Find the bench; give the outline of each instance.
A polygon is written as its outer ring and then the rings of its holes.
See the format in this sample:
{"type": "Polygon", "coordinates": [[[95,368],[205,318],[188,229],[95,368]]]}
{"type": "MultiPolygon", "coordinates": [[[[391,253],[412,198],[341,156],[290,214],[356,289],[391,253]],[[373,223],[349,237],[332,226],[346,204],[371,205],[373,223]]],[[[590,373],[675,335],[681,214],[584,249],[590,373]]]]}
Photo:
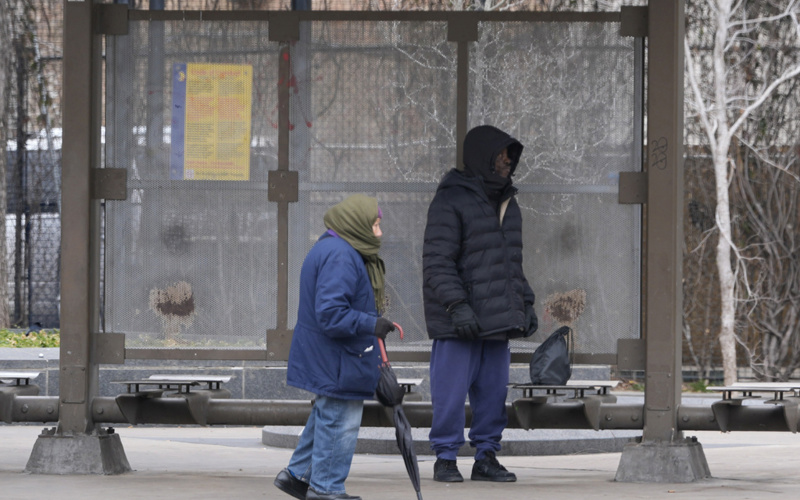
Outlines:
{"type": "Polygon", "coordinates": [[[744,401],[762,397],[754,394],[762,393],[772,394],[772,399],[763,402],[782,406],[787,427],[791,432],[796,433],[798,429],[797,422],[800,415],[800,383],[796,382],[737,382],[730,386],[708,387],[707,390],[721,393],[723,399],[712,404],[712,409],[721,431],[728,432],[729,416],[734,407],[741,406],[744,401]],[[737,392],[742,394],[736,397],[737,392]],[[791,395],[786,396],[787,392],[791,395]]]}
{"type": "Polygon", "coordinates": [[[231,381],[232,376],[198,375],[185,375],[166,374],[162,375],[151,375],[148,379],[112,381],[112,383],[127,385],[127,394],[120,394],[115,399],[118,406],[128,422],[134,425],[142,421],[142,412],[146,409],[163,403],[169,399],[179,398],[183,399],[190,414],[198,425],[207,425],[207,410],[211,399],[230,399],[230,391],[221,388],[221,384],[231,381]],[[164,397],[166,391],[175,392],[164,397]],[[142,389],[148,386],[155,386],[151,389],[142,389]],[[194,392],[190,391],[195,388],[194,392]]]}
{"type": "Polygon", "coordinates": [[[717,387],[713,386],[707,387],[707,390],[715,392],[722,392],[722,400],[739,400],[760,398],[753,393],[773,393],[773,400],[784,400],[784,393],[792,393],[792,397],[800,395],[800,383],[796,382],[789,383],[751,382],[747,383],[741,382],[737,382],[730,386],[725,386],[717,387]],[[742,393],[742,396],[738,397],[733,396],[738,392],[742,393]]]}
{"type": "Polygon", "coordinates": [[[555,396],[562,395],[557,391],[573,391],[574,398],[582,398],[586,397],[586,391],[595,391],[595,395],[607,396],[609,390],[617,387],[619,381],[610,380],[606,381],[582,380],[570,380],[564,385],[545,385],[523,384],[510,384],[511,388],[523,390],[523,397],[530,398],[535,397],[534,391],[539,390],[544,390],[546,396],[555,396]]]}
{"type": "Polygon", "coordinates": [[[602,416],[601,411],[603,403],[616,403],[616,397],[608,393],[609,389],[614,389],[620,381],[570,380],[564,385],[509,384],[511,388],[523,390],[523,398],[512,401],[520,423],[525,429],[525,422],[530,421],[529,415],[535,412],[539,405],[547,404],[549,398],[564,395],[558,391],[574,391],[572,400],[582,405],[583,413],[587,421],[594,430],[599,430],[602,416]],[[544,395],[535,394],[534,391],[545,391],[544,395]],[[587,395],[587,391],[594,391],[587,395]]]}
{"type": "Polygon", "coordinates": [[[411,393],[414,387],[419,385],[423,382],[423,378],[398,378],[397,381],[400,386],[403,387],[406,393],[411,393]]]}
{"type": "Polygon", "coordinates": [[[23,385],[29,385],[30,380],[38,378],[41,372],[4,371],[0,371],[0,382],[14,380],[14,385],[18,386],[23,385]]]}
{"type": "Polygon", "coordinates": [[[13,423],[12,413],[13,399],[18,396],[38,396],[40,389],[37,385],[29,383],[32,379],[36,379],[40,374],[40,372],[10,371],[0,371],[0,421],[10,424],[13,423]]]}
{"type": "Polygon", "coordinates": [[[114,381],[111,383],[127,385],[127,393],[140,393],[157,392],[160,394],[166,391],[176,391],[180,394],[190,393],[192,387],[197,387],[206,384],[206,390],[221,390],[221,384],[230,381],[231,376],[189,375],[151,375],[148,379],[134,380],[126,380],[114,381]],[[141,386],[156,386],[158,389],[150,390],[142,390],[141,386]]]}
{"type": "Polygon", "coordinates": [[[199,385],[206,384],[208,390],[217,390],[221,389],[221,384],[229,382],[232,377],[228,376],[198,375],[151,375],[147,380],[162,381],[166,380],[174,382],[177,381],[195,382],[199,385]]]}
{"type": "Polygon", "coordinates": [[[398,378],[397,380],[398,384],[403,388],[405,393],[404,400],[409,401],[421,401],[422,397],[419,393],[413,392],[413,388],[419,386],[423,382],[423,378],[398,378]]]}

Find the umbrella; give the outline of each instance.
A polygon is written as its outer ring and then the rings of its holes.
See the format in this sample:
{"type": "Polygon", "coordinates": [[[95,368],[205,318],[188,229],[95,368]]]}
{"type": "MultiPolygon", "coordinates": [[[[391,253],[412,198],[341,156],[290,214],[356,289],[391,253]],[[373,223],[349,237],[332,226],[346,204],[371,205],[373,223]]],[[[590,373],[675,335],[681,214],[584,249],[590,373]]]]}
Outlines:
{"type": "MultiPolygon", "coordinates": [[[[398,384],[396,376],[388,360],[383,339],[378,339],[381,353],[382,363],[380,367],[380,376],[376,393],[377,399],[385,406],[393,408],[393,416],[395,427],[397,444],[404,461],[407,472],[416,492],[418,500],[422,500],[420,489],[420,475],[416,455],[413,448],[413,441],[411,433],[411,427],[401,405],[404,395],[404,389],[398,384]]],[[[401,340],[403,337],[403,331],[399,324],[394,323],[400,334],[401,340]]]]}

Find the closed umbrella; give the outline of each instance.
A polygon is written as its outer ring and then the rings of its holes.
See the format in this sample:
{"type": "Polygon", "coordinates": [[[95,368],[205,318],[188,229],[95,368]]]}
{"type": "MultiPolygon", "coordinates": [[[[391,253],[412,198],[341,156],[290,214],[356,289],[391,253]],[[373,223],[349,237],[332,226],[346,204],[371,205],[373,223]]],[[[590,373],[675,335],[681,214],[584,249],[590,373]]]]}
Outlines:
{"type": "MultiPolygon", "coordinates": [[[[420,475],[416,455],[413,448],[413,441],[411,433],[411,427],[403,410],[402,405],[405,390],[397,383],[397,378],[388,360],[383,339],[378,339],[381,353],[380,377],[376,391],[376,398],[385,406],[393,408],[393,416],[395,427],[397,444],[410,479],[417,495],[417,500],[422,500],[420,488],[420,475]]],[[[403,339],[403,331],[399,324],[394,323],[403,339]]]]}

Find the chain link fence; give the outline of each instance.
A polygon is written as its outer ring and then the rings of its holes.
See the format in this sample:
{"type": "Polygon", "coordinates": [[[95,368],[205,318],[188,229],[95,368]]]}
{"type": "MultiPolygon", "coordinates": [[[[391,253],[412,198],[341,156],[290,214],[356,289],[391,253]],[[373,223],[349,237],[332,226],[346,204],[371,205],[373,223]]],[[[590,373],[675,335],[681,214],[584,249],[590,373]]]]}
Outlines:
{"type": "Polygon", "coordinates": [[[0,166],[5,168],[4,187],[6,197],[3,205],[5,221],[5,272],[8,318],[6,326],[35,330],[59,327],[60,269],[60,182],[61,142],[60,95],[63,27],[63,4],[57,0],[5,0],[2,5],[5,27],[0,72],[0,84],[4,84],[0,109],[3,118],[0,143],[5,145],[4,156],[0,156],[0,166]]]}

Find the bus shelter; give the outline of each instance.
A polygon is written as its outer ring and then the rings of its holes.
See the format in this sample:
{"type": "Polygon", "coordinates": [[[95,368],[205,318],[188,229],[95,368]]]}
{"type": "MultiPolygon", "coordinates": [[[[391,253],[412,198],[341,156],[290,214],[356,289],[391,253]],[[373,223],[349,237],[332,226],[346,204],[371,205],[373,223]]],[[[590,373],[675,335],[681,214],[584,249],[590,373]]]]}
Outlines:
{"type": "MultiPolygon", "coordinates": [[[[297,309],[297,280],[303,257],[322,231],[322,215],[331,205],[356,192],[377,196],[384,213],[382,255],[387,264],[388,316],[405,326],[406,339],[389,344],[396,360],[425,361],[430,356],[421,303],[421,245],[427,206],[443,173],[461,164],[460,144],[468,129],[487,122],[509,132],[526,146],[515,177],[524,218],[525,268],[536,295],[542,333],[566,322],[575,328],[576,361],[646,369],[645,402],[630,425],[643,429],[642,443],[625,449],[618,480],[641,480],[642,458],[669,463],[677,456],[689,458],[689,481],[708,472],[699,443],[684,439],[678,424],[680,391],[683,122],[683,2],[651,0],[649,5],[609,13],[473,12],[378,12],[130,10],[127,5],[66,1],[65,6],[61,354],[58,426],[36,441],[37,472],[48,472],[74,454],[103,473],[125,472],[127,465],[119,438],[101,427],[119,416],[114,406],[97,398],[98,366],[136,359],[286,360],[297,309]]],[[[218,411],[228,423],[258,422],[272,414],[264,402],[240,401],[218,411]]],[[[514,361],[525,362],[542,338],[513,341],[514,361]]],[[[209,409],[209,402],[186,397],[191,416],[209,409]]],[[[167,423],[176,405],[171,402],[158,410],[167,423]]]]}

